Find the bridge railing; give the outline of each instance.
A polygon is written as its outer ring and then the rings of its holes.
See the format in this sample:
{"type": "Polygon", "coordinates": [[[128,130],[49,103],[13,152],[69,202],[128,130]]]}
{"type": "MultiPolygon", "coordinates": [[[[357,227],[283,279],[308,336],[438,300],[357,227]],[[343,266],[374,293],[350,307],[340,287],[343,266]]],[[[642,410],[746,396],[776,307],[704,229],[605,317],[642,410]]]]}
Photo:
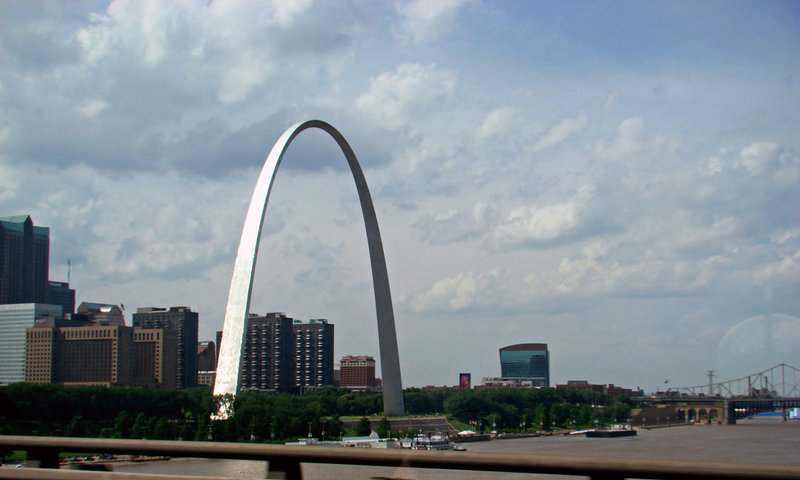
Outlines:
{"type": "Polygon", "coordinates": [[[302,463],[311,463],[491,472],[568,475],[584,476],[594,479],[649,478],[674,479],[800,479],[800,466],[707,463],[590,457],[547,456],[452,452],[272,445],[261,444],[79,438],[18,436],[0,436],[0,447],[28,451],[29,465],[41,467],[20,469],[0,468],[0,478],[57,479],[84,478],[104,478],[147,479],[151,480],[180,478],[173,475],[138,475],[127,473],[98,472],[57,469],[59,452],[75,452],[225,459],[253,460],[269,462],[269,478],[302,479],[302,463]]]}

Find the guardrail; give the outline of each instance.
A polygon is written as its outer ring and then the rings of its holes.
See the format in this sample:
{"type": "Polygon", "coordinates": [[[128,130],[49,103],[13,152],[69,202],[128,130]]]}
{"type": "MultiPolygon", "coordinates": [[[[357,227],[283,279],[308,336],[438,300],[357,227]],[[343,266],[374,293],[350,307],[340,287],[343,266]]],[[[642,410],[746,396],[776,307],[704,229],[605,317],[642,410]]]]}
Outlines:
{"type": "Polygon", "coordinates": [[[590,477],[596,479],[646,478],[651,479],[800,479],[800,466],[707,463],[610,458],[522,455],[455,452],[275,445],[242,443],[168,441],[25,436],[0,436],[0,447],[27,451],[29,466],[41,467],[20,469],[0,468],[0,478],[53,479],[101,478],[106,479],[173,479],[182,477],[58,469],[59,452],[74,452],[226,459],[269,461],[269,478],[302,479],[301,463],[337,464],[494,472],[571,475],[590,477]]]}

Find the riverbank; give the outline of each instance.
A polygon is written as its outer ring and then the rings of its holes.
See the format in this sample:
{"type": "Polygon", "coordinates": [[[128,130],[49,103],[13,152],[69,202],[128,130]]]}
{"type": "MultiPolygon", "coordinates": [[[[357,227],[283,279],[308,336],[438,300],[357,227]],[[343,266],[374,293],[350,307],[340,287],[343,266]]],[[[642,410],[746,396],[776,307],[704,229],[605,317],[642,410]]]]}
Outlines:
{"type": "MultiPolygon", "coordinates": [[[[663,428],[642,430],[638,436],[606,439],[571,435],[558,435],[521,438],[507,438],[502,441],[473,442],[467,445],[468,452],[539,455],[616,458],[633,458],[659,460],[776,465],[800,465],[800,421],[783,422],[778,419],[746,419],[735,425],[698,425],[687,428],[663,428]]],[[[305,480],[366,479],[379,477],[424,480],[453,480],[467,478],[482,480],[523,480],[532,476],[522,474],[494,473],[320,464],[303,464],[302,469],[305,480]]],[[[114,466],[114,470],[123,472],[214,476],[222,478],[260,479],[265,477],[267,462],[205,459],[182,459],[136,465],[114,466]]],[[[536,476],[537,479],[560,478],[565,477],[536,476]]]]}

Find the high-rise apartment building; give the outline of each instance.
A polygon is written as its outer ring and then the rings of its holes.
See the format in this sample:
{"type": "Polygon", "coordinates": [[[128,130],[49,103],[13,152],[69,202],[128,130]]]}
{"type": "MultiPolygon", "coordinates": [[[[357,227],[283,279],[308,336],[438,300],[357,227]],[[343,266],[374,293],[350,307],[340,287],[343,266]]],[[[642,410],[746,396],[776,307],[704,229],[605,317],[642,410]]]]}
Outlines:
{"type": "Polygon", "coordinates": [[[541,343],[527,343],[507,346],[499,349],[501,365],[501,376],[505,379],[525,379],[530,381],[532,386],[537,387],[549,387],[549,355],[547,344],[541,343]]]}
{"type": "Polygon", "coordinates": [[[373,390],[378,384],[375,375],[376,362],[372,356],[343,356],[340,361],[340,378],[339,387],[354,390],[373,390]]]}
{"type": "Polygon", "coordinates": [[[240,389],[253,389],[300,393],[306,388],[333,384],[333,361],[334,325],[323,319],[314,319],[306,323],[293,319],[283,313],[273,312],[263,316],[250,314],[246,323],[245,343],[243,344],[240,389]]]}
{"type": "Polygon", "coordinates": [[[0,304],[29,304],[34,303],[49,304],[49,286],[48,282],[49,268],[49,228],[34,226],[29,215],[18,215],[7,217],[0,217],[0,304]]]}
{"type": "Polygon", "coordinates": [[[25,350],[26,342],[26,329],[34,326],[36,321],[45,318],[56,318],[62,316],[61,307],[56,305],[29,303],[25,304],[0,304],[0,385],[24,381],[25,350]]]}
{"type": "Polygon", "coordinates": [[[246,325],[245,342],[242,349],[240,389],[245,390],[249,389],[268,390],[283,392],[292,392],[294,384],[293,379],[294,366],[293,349],[293,319],[282,313],[273,312],[263,316],[251,314],[247,317],[246,325]]]}
{"type": "Polygon", "coordinates": [[[177,353],[176,382],[177,388],[187,388],[197,386],[197,371],[198,313],[192,311],[190,307],[182,306],[176,306],[168,308],[148,307],[138,308],[133,315],[133,326],[142,329],[152,329],[157,328],[175,330],[177,353]]]}
{"type": "Polygon", "coordinates": [[[311,319],[307,324],[297,321],[293,324],[295,369],[294,374],[294,388],[298,391],[303,391],[305,388],[326,385],[334,384],[333,372],[334,325],[329,323],[326,319],[311,319]]]}

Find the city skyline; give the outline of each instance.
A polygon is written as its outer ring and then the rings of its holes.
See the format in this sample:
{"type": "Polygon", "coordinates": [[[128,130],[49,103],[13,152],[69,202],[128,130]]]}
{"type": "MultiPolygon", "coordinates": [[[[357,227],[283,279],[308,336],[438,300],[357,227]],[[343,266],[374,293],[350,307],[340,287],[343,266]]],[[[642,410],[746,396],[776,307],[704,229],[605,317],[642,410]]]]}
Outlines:
{"type": "MultiPolygon", "coordinates": [[[[702,385],[708,369],[727,379],[782,363],[800,365],[800,229],[795,205],[800,204],[800,65],[797,9],[792,2],[704,4],[663,2],[493,3],[455,0],[366,4],[346,2],[182,2],[47,3],[3,2],[0,60],[0,215],[30,214],[35,224],[50,227],[50,280],[65,280],[71,258],[71,285],[81,299],[131,305],[191,305],[200,317],[200,339],[210,340],[222,326],[227,291],[250,192],[270,147],[289,125],[314,117],[335,124],[356,151],[371,191],[382,234],[393,297],[403,386],[452,384],[458,372],[471,372],[474,379],[498,375],[497,347],[522,342],[548,343],[553,381],[580,378],[652,390],[668,379],[672,385],[702,385]]],[[[355,188],[333,141],[310,134],[294,143],[271,198],[253,289],[252,311],[286,311],[299,318],[327,318],[337,325],[336,351],[377,356],[377,335],[365,236],[355,188]]]]}

